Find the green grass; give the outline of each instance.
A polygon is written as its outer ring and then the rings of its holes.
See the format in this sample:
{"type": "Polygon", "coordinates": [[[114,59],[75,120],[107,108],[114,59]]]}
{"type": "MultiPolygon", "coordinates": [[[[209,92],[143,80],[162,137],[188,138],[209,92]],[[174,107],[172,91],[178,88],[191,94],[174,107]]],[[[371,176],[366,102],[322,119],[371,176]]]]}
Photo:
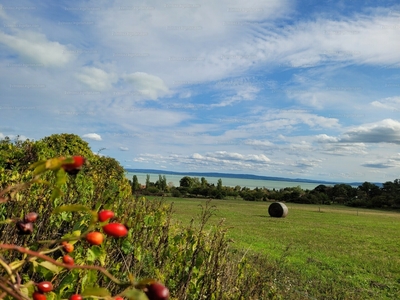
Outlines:
{"type": "MultiPolygon", "coordinates": [[[[267,255],[270,259],[279,261],[307,281],[316,279],[324,281],[333,280],[359,290],[379,290],[380,299],[393,299],[400,296],[400,213],[351,208],[343,206],[322,206],[287,203],[289,211],[287,218],[271,218],[268,214],[268,208],[271,202],[248,202],[241,200],[214,200],[210,203],[216,206],[216,214],[210,222],[211,225],[216,224],[224,217],[226,226],[230,227],[229,236],[234,241],[232,247],[238,249],[260,253],[267,255]]],[[[206,200],[198,199],[165,198],[167,203],[174,203],[174,221],[186,224],[200,212],[200,204],[205,205],[206,200]]]]}

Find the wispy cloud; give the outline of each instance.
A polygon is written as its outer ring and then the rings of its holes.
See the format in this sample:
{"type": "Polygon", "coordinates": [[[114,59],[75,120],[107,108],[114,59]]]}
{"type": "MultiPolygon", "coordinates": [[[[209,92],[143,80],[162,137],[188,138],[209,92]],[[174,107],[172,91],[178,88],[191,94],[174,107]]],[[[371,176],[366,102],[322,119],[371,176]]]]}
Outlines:
{"type": "Polygon", "coordinates": [[[89,134],[85,134],[81,137],[97,141],[101,141],[102,139],[100,135],[95,133],[87,133],[89,134]]]}

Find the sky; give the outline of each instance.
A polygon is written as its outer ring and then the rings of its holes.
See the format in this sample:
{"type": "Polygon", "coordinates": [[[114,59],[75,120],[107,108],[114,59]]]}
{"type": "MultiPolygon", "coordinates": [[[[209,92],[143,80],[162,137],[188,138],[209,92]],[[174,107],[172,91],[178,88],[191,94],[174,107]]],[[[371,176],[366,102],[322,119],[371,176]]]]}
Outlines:
{"type": "Polygon", "coordinates": [[[5,137],[36,140],[57,133],[74,133],[88,142],[93,152],[116,158],[126,168],[197,172],[222,172],[346,182],[360,181],[381,182],[392,181],[400,176],[400,6],[396,0],[353,1],[309,0],[300,1],[284,0],[121,1],[55,1],[3,0],[0,9],[0,139],[5,137]]]}

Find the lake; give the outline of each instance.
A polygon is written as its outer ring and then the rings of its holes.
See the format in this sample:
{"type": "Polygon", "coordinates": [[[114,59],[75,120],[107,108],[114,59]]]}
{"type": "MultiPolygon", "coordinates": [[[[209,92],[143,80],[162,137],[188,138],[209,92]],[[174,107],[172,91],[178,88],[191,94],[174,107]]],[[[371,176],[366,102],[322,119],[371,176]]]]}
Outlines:
{"type": "MultiPolygon", "coordinates": [[[[311,190],[320,184],[325,184],[323,183],[314,183],[300,182],[282,181],[262,180],[246,179],[236,178],[216,177],[212,177],[204,176],[207,181],[208,183],[217,185],[218,178],[222,180],[222,185],[227,186],[234,187],[238,185],[241,187],[247,187],[251,189],[264,187],[270,189],[279,189],[287,187],[293,187],[300,186],[304,190],[308,189],[311,190]]],[[[182,177],[187,176],[182,174],[178,175],[166,174],[159,173],[161,174],[140,173],[138,172],[134,173],[130,172],[126,172],[126,177],[131,180],[132,180],[133,175],[136,175],[140,184],[145,184],[147,174],[150,175],[150,181],[155,182],[159,179],[159,175],[165,175],[168,183],[172,182],[175,187],[179,187],[180,183],[179,182],[182,177]]],[[[202,176],[186,175],[192,177],[199,177],[199,180],[202,176]]]]}

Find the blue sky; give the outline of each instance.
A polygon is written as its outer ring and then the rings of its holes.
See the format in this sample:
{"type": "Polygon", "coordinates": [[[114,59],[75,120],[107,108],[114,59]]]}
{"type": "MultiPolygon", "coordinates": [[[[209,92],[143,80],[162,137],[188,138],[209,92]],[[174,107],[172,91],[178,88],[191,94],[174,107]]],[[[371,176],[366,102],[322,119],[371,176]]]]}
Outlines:
{"type": "Polygon", "coordinates": [[[203,171],[241,173],[323,180],[386,182],[400,177],[400,6],[394,1],[292,1],[287,0],[207,1],[48,1],[2,1],[0,37],[0,138],[18,136],[36,140],[55,133],[75,133],[90,143],[92,150],[115,158],[128,168],[164,169],[174,171],[203,171]]]}

